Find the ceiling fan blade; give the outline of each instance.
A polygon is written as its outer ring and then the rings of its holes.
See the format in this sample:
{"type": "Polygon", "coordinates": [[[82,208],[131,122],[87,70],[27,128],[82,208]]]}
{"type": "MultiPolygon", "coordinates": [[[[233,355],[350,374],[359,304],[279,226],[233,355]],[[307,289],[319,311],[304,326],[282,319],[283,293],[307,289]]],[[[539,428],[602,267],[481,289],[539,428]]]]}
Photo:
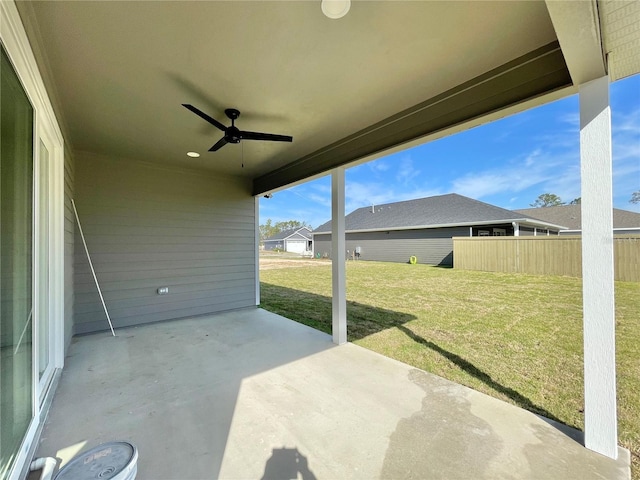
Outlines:
{"type": "Polygon", "coordinates": [[[181,104],[186,108],[192,112],[199,116],[219,129],[226,132],[226,127],[221,123],[192,105],[188,104],[181,104]]]}
{"type": "Polygon", "coordinates": [[[292,142],[293,139],[292,136],[281,135],[264,133],[258,132],[240,131],[239,134],[242,140],[256,140],[269,141],[292,142]]]}
{"type": "Polygon", "coordinates": [[[210,152],[214,152],[218,150],[222,147],[228,143],[225,137],[223,137],[215,144],[209,149],[210,152]]]}

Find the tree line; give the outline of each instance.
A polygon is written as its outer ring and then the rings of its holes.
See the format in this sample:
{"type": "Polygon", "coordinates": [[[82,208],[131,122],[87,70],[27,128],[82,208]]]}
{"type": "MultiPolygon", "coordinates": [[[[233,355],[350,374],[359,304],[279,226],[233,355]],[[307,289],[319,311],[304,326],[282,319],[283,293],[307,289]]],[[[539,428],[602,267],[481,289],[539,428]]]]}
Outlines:
{"type": "Polygon", "coordinates": [[[259,225],[260,239],[262,241],[284,231],[306,227],[312,230],[311,225],[304,221],[292,220],[282,221],[273,223],[272,219],[268,218],[264,224],[259,225]]]}
{"type": "MultiPolygon", "coordinates": [[[[568,205],[572,205],[581,204],[581,197],[577,197],[569,202],[564,203],[558,195],[550,193],[544,193],[539,195],[535,201],[529,205],[536,208],[555,206],[568,205]]],[[[629,203],[636,204],[640,204],[640,190],[632,193],[629,203]]]]}

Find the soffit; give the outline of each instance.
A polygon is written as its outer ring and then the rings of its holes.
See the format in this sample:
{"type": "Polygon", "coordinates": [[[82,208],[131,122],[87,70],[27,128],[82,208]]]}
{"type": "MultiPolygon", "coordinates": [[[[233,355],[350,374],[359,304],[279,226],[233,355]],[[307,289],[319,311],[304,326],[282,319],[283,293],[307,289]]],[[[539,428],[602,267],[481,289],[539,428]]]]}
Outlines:
{"type": "Polygon", "coordinates": [[[42,55],[39,59],[53,95],[57,98],[68,141],[74,150],[209,170],[252,178],[269,173],[292,162],[556,40],[545,2],[354,2],[346,18],[331,21],[321,14],[319,2],[55,2],[18,2],[18,8],[26,23],[36,27],[28,33],[42,55]],[[181,106],[189,102],[226,124],[223,108],[236,107],[243,113],[237,123],[242,129],[293,135],[293,144],[245,141],[238,145],[227,145],[215,154],[206,152],[223,134],[181,106]],[[184,156],[189,149],[203,153],[198,160],[184,156]]]}
{"type": "Polygon", "coordinates": [[[599,0],[598,5],[604,48],[608,60],[609,72],[612,82],[635,74],[640,73],[640,2],[636,0],[632,1],[610,0],[599,0]]]}

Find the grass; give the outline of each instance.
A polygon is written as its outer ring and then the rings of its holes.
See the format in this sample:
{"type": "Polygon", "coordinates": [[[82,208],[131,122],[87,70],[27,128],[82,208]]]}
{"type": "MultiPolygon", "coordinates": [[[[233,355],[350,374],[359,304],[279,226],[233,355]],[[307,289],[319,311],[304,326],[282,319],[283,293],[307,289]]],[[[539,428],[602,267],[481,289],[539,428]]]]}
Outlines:
{"type": "MultiPolygon", "coordinates": [[[[583,358],[581,280],[576,278],[464,271],[429,266],[372,262],[347,262],[348,340],[359,345],[582,430],[584,425],[583,402],[583,358]]],[[[632,452],[632,479],[640,479],[640,284],[628,282],[616,282],[616,319],[619,443],[632,452]]],[[[328,333],[331,329],[331,269],[328,265],[261,271],[261,307],[328,333]]]]}

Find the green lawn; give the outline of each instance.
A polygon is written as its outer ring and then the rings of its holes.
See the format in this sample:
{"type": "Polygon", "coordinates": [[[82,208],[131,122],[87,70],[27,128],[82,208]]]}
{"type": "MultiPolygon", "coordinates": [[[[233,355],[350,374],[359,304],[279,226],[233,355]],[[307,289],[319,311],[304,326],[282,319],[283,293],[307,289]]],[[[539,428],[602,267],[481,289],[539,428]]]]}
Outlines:
{"type": "MultiPolygon", "coordinates": [[[[574,427],[583,430],[582,318],[581,279],[565,277],[461,271],[430,266],[373,262],[347,262],[348,340],[354,343],[574,427]]],[[[632,479],[640,480],[640,287],[638,283],[616,282],[617,365],[618,392],[619,442],[632,452],[632,479]]],[[[261,307],[329,333],[331,328],[331,269],[329,263],[318,266],[261,270],[261,307]]]]}

